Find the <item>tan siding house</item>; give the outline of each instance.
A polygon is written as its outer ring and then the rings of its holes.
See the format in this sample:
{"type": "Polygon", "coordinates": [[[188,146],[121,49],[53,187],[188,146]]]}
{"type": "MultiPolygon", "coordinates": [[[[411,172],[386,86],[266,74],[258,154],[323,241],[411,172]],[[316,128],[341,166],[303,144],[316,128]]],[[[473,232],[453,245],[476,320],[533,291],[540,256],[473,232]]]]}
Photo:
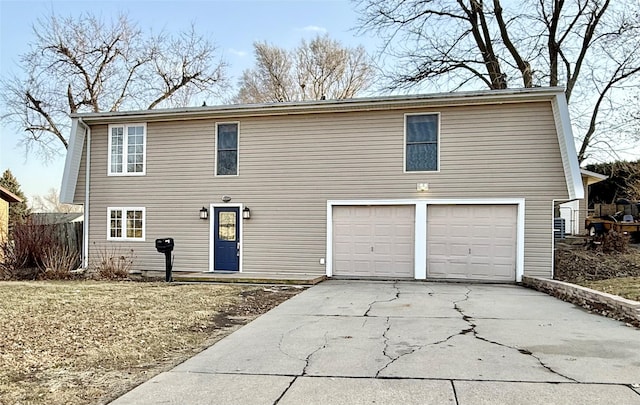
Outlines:
{"type": "Polygon", "coordinates": [[[146,273],[164,270],[164,258],[154,247],[155,238],[174,237],[174,272],[244,272],[248,274],[304,274],[343,277],[432,278],[517,282],[524,274],[547,277],[552,276],[553,224],[554,201],[582,198],[583,190],[564,96],[560,88],[536,89],[257,105],[210,107],[75,115],[61,193],[62,201],[85,204],[86,266],[96,259],[97,251],[106,247],[135,251],[135,269],[146,273]],[[209,218],[199,218],[203,207],[209,218]]]}
{"type": "MultiPolygon", "coordinates": [[[[0,243],[5,243],[8,237],[9,227],[9,204],[11,203],[22,202],[22,199],[3,187],[0,186],[0,243]]],[[[4,258],[0,256],[0,259],[4,258]]]]}

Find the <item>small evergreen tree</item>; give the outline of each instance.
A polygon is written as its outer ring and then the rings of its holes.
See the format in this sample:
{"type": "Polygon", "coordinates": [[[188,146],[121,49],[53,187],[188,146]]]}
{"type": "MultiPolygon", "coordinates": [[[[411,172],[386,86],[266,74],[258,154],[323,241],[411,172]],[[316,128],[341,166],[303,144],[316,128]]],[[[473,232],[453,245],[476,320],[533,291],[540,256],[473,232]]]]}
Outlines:
{"type": "Polygon", "coordinates": [[[24,223],[30,214],[30,211],[27,205],[27,200],[18,181],[9,169],[6,169],[0,179],[0,185],[4,188],[22,199],[22,202],[16,203],[11,203],[9,206],[9,234],[11,238],[14,225],[24,223]]]}

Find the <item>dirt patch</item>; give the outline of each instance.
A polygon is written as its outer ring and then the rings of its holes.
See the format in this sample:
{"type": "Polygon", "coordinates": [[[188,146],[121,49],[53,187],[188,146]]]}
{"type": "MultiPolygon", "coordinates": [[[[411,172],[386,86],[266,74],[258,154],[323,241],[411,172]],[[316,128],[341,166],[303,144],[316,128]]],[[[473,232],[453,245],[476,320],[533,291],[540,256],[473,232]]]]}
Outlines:
{"type": "Polygon", "coordinates": [[[579,284],[585,281],[593,281],[624,277],[640,277],[640,250],[631,248],[625,253],[614,252],[610,253],[606,253],[590,250],[582,246],[572,246],[560,245],[555,253],[555,279],[579,284]]]}
{"type": "Polygon", "coordinates": [[[3,332],[0,341],[0,404],[103,404],[155,375],[180,363],[270,309],[303,290],[296,286],[258,286],[113,282],[0,282],[0,322],[3,332]]]}
{"type": "Polygon", "coordinates": [[[636,301],[640,299],[640,250],[637,245],[632,245],[623,252],[614,252],[605,253],[599,250],[590,248],[589,241],[585,240],[585,245],[558,244],[555,253],[555,279],[579,285],[600,291],[616,295],[636,301]]]}

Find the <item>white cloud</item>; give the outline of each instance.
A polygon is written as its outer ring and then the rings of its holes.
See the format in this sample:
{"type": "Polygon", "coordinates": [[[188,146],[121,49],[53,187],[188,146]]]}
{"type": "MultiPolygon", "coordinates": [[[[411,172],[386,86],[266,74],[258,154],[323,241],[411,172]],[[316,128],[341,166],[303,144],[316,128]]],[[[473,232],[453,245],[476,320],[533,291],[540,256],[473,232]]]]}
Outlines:
{"type": "Polygon", "coordinates": [[[231,54],[236,56],[243,57],[247,55],[248,53],[245,51],[237,50],[233,48],[230,48],[229,51],[231,54]]]}
{"type": "Polygon", "coordinates": [[[327,32],[327,29],[323,27],[313,25],[309,25],[302,28],[302,31],[314,32],[325,33],[327,32]]]}

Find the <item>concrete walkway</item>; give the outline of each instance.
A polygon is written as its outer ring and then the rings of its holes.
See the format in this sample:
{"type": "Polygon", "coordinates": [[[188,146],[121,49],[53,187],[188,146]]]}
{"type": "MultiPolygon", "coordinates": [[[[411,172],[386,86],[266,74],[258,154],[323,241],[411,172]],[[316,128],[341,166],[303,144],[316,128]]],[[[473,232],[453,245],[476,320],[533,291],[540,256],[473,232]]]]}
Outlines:
{"type": "Polygon", "coordinates": [[[613,320],[586,312],[572,305],[535,291],[515,286],[447,284],[443,283],[328,281],[313,287],[284,303],[169,372],[163,373],[116,400],[112,405],[151,404],[435,404],[477,405],[484,404],[640,404],[640,331],[613,320]]]}

